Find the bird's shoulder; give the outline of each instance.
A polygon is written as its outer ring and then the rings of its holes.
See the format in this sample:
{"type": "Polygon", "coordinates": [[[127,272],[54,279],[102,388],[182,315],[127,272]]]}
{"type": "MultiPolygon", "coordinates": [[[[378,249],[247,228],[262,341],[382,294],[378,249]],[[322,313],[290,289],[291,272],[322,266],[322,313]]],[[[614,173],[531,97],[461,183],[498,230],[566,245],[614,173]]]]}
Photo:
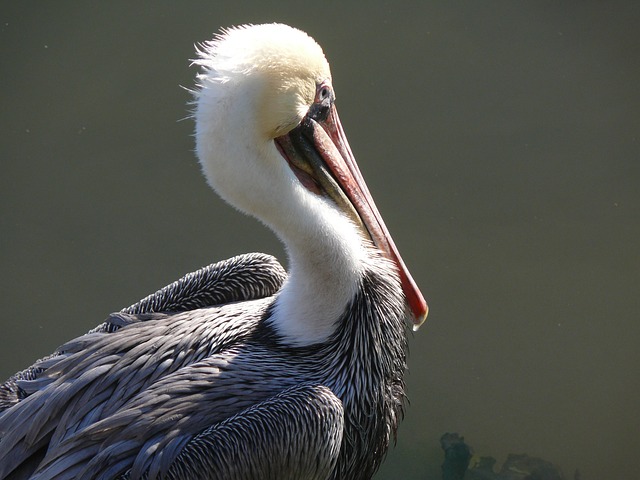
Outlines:
{"type": "MultiPolygon", "coordinates": [[[[285,281],[287,273],[274,256],[261,253],[248,253],[212,264],[185,275],[178,280],[164,287],[121,311],[120,313],[137,315],[158,312],[179,312],[268,297],[276,293],[285,281]]],[[[118,328],[118,325],[109,325],[109,320],[92,331],[109,331],[118,328]]]]}

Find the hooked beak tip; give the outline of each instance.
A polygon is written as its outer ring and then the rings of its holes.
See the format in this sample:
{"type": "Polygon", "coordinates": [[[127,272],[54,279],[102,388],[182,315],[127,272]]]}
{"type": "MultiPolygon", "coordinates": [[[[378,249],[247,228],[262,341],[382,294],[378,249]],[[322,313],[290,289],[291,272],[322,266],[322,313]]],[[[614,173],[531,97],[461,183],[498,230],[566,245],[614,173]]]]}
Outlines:
{"type": "Polygon", "coordinates": [[[417,332],[424,323],[425,322],[429,312],[429,307],[425,306],[426,308],[423,314],[415,317],[414,316],[413,320],[412,331],[417,332]]]}

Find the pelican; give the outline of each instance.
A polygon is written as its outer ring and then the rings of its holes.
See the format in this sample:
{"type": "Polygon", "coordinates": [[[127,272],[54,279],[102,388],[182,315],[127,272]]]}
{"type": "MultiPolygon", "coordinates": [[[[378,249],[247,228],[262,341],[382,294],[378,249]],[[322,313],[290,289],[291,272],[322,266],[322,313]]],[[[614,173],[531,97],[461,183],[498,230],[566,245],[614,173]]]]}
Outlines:
{"type": "Polygon", "coordinates": [[[378,470],[404,411],[404,374],[406,367],[406,317],[417,327],[425,320],[428,306],[401,258],[361,176],[338,117],[329,66],[320,46],[304,32],[281,24],[241,26],[225,30],[198,49],[195,97],[196,152],[209,185],[228,203],[265,223],[284,242],[290,266],[287,273],[274,258],[263,254],[241,255],[194,272],[110,317],[106,321],[10,378],[0,389],[0,479],[369,479],[378,470]]]}

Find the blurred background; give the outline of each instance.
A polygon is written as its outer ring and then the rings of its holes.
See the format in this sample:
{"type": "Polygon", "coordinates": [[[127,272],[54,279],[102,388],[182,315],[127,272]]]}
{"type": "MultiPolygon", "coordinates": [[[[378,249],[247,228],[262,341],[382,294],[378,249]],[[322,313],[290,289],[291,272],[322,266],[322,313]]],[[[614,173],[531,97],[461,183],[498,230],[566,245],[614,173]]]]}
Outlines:
{"type": "Polygon", "coordinates": [[[223,204],[206,186],[193,153],[193,122],[187,118],[193,77],[194,44],[211,38],[221,26],[279,21],[301,28],[317,39],[331,63],[341,119],[366,180],[404,258],[431,305],[430,319],[410,340],[409,407],[395,446],[376,479],[440,479],[440,435],[459,431],[478,454],[495,456],[500,464],[508,453],[527,453],[557,463],[570,479],[579,468],[581,480],[638,479],[637,453],[640,446],[640,252],[640,4],[636,1],[503,2],[424,2],[417,6],[388,2],[230,2],[40,2],[3,2],[0,14],[0,172],[0,323],[1,331],[0,376],[2,380],[102,321],[107,316],[200,266],[244,252],[265,251],[285,260],[281,246],[269,231],[223,204]]]}

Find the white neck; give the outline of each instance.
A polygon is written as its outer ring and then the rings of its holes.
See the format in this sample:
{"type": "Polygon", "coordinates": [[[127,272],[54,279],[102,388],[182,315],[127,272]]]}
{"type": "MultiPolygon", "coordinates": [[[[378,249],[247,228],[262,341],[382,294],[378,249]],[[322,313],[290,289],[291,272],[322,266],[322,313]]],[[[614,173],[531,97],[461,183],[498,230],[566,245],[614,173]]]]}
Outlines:
{"type": "Polygon", "coordinates": [[[299,346],[323,342],[335,331],[336,323],[354,297],[361,281],[367,250],[364,241],[351,221],[326,204],[323,200],[317,199],[319,203],[325,203],[319,208],[320,212],[304,212],[308,218],[316,213],[316,229],[307,232],[311,235],[300,235],[300,231],[288,238],[280,231],[280,235],[286,246],[289,257],[290,267],[289,277],[276,300],[273,317],[273,324],[277,331],[289,343],[299,346]]]}

